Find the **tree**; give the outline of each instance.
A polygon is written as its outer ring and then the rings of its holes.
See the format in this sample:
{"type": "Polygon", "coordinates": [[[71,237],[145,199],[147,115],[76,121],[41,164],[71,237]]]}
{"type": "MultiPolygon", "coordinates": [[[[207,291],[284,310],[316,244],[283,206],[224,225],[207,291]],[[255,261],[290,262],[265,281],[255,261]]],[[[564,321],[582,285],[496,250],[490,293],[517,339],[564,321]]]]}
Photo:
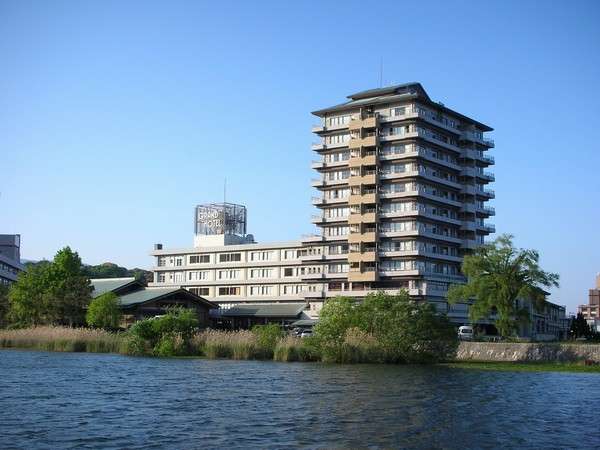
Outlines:
{"type": "Polygon", "coordinates": [[[535,307],[541,307],[546,298],[542,287],[558,287],[559,274],[542,271],[539,265],[539,253],[534,250],[514,248],[512,235],[501,235],[493,242],[480,247],[471,255],[465,256],[461,270],[467,278],[466,284],[452,286],[448,293],[449,303],[473,301],[470,310],[470,320],[475,321],[488,316],[494,311],[497,315],[495,325],[502,335],[511,335],[517,328],[519,323],[529,320],[529,315],[525,307],[519,307],[519,300],[531,301],[535,307]]]}
{"type": "Polygon", "coordinates": [[[46,261],[33,265],[27,266],[25,270],[18,275],[17,281],[11,288],[9,292],[9,308],[8,318],[10,323],[22,327],[33,326],[51,323],[53,319],[54,315],[51,311],[52,307],[48,291],[48,288],[51,283],[51,263],[46,261]]]}
{"type": "Polygon", "coordinates": [[[4,284],[0,284],[0,328],[4,328],[7,324],[7,317],[9,308],[8,293],[8,287],[4,284]]]}
{"type": "Polygon", "coordinates": [[[10,309],[9,320],[18,326],[30,326],[61,323],[72,325],[79,325],[84,323],[85,315],[85,307],[89,304],[92,288],[88,278],[83,274],[81,261],[77,253],[72,251],[68,246],[57,253],[52,262],[43,261],[33,265],[28,265],[25,271],[20,273],[16,283],[12,287],[9,294],[10,309]]]}
{"type": "Polygon", "coordinates": [[[339,297],[329,300],[321,311],[319,321],[315,327],[314,341],[319,351],[329,360],[341,360],[349,335],[369,337],[376,343],[372,351],[378,353],[373,360],[378,359],[392,363],[423,362],[434,362],[446,359],[452,355],[457,345],[457,336],[454,328],[445,316],[438,314],[431,303],[412,301],[405,289],[395,295],[391,295],[381,292],[369,294],[361,304],[350,298],[339,297]]]}
{"type": "Polygon", "coordinates": [[[576,317],[571,320],[570,329],[570,336],[575,338],[588,337],[592,334],[592,330],[581,312],[579,312],[576,317]]]}
{"type": "Polygon", "coordinates": [[[86,314],[86,321],[88,325],[99,328],[103,328],[107,330],[113,330],[119,327],[122,317],[122,312],[120,306],[119,299],[117,295],[111,292],[108,292],[99,296],[91,301],[86,314]]]}

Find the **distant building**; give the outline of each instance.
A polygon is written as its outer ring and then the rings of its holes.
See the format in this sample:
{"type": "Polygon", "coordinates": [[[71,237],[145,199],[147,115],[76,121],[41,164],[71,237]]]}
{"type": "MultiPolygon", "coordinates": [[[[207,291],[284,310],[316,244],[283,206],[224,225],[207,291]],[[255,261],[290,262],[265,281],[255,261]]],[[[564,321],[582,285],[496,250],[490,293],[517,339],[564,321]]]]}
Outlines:
{"type": "MultiPolygon", "coordinates": [[[[155,258],[154,281],[149,287],[184,288],[195,294],[219,305],[222,310],[243,305],[292,304],[291,308],[281,310],[291,311],[300,304],[310,313],[317,314],[322,301],[312,304],[304,299],[309,286],[303,279],[321,275],[320,271],[302,265],[310,250],[299,241],[264,243],[256,243],[252,235],[246,232],[246,207],[230,203],[213,203],[196,206],[195,211],[193,247],[178,249],[163,249],[162,244],[156,244],[152,254],[155,258]]],[[[289,319],[297,319],[298,314],[290,314],[289,319]]],[[[243,318],[248,317],[245,310],[243,318]]]]}
{"type": "Polygon", "coordinates": [[[217,307],[214,303],[208,301],[182,288],[167,288],[157,289],[147,288],[133,277],[117,278],[93,279],[90,280],[93,287],[92,297],[95,298],[107,292],[112,292],[118,296],[123,314],[123,326],[128,326],[138,320],[165,314],[169,307],[179,306],[195,310],[201,329],[210,325],[209,311],[217,307]]]}
{"type": "Polygon", "coordinates": [[[581,313],[588,323],[593,329],[595,331],[600,332],[600,273],[596,277],[596,284],[595,288],[589,290],[589,295],[588,304],[579,305],[578,312],[581,313]]]}
{"type": "Polygon", "coordinates": [[[24,266],[20,263],[20,235],[4,234],[0,234],[0,284],[8,285],[13,283],[17,280],[17,276],[20,271],[24,270],[24,266]]]}

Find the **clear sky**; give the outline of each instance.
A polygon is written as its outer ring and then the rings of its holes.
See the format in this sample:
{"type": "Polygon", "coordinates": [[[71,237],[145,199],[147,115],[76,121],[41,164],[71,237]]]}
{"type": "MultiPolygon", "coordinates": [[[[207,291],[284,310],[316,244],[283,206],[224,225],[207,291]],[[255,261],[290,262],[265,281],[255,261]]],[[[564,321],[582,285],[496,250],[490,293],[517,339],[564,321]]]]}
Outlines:
{"type": "Polygon", "coordinates": [[[192,245],[193,205],[223,199],[223,180],[227,177],[227,200],[248,205],[249,229],[259,241],[295,239],[312,231],[310,198],[311,125],[317,121],[310,111],[342,102],[349,93],[379,86],[381,57],[384,84],[420,81],[433,99],[494,127],[496,174],[495,222],[498,233],[514,233],[518,246],[539,249],[544,269],[560,272],[562,285],[551,298],[572,310],[586,300],[600,263],[600,1],[403,2],[323,1],[308,2],[54,1],[0,0],[0,232],[22,234],[22,257],[30,259],[50,258],[64,244],[76,249],[87,263],[113,262],[130,267],[150,267],[152,243],[181,247],[192,245]]]}

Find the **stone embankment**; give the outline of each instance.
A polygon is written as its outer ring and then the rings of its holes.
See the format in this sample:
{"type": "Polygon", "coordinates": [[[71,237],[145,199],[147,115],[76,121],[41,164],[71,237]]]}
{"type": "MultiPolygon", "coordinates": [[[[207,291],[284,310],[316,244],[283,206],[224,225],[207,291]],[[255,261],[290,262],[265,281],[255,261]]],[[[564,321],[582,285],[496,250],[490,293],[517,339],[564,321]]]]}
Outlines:
{"type": "Polygon", "coordinates": [[[456,359],[459,361],[488,361],[511,362],[573,362],[585,360],[600,363],[600,344],[571,344],[549,343],[495,343],[473,342],[461,342],[457,351],[457,355],[456,359]]]}

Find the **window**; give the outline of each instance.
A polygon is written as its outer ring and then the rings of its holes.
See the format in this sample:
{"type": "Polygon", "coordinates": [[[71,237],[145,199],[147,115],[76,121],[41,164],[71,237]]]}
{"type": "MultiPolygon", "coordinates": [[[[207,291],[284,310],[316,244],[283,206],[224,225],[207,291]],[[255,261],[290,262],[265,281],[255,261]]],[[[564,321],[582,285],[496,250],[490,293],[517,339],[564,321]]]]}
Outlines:
{"type": "Polygon", "coordinates": [[[391,109],[391,115],[394,116],[400,116],[405,115],[406,111],[406,107],[397,107],[391,109]]]}
{"type": "Polygon", "coordinates": [[[175,258],[175,265],[178,266],[182,266],[183,264],[183,259],[182,257],[179,257],[175,258]]]}
{"type": "Polygon", "coordinates": [[[190,271],[192,272],[188,272],[188,277],[189,281],[196,281],[207,280],[209,272],[207,271],[190,271]]]}
{"type": "Polygon", "coordinates": [[[241,253],[231,253],[227,254],[220,254],[219,257],[219,261],[222,262],[240,262],[241,260],[241,253]]]}
{"type": "Polygon", "coordinates": [[[161,267],[165,266],[165,257],[158,257],[157,260],[157,264],[160,268],[161,267]]]}
{"type": "Polygon", "coordinates": [[[253,278],[272,278],[273,276],[273,269],[269,268],[270,269],[252,269],[250,272],[250,277],[253,278]]]}
{"type": "Polygon", "coordinates": [[[199,288],[189,288],[189,291],[196,295],[201,296],[208,296],[209,294],[209,288],[207,287],[201,287],[199,288]]]}
{"type": "Polygon", "coordinates": [[[259,252],[252,252],[250,256],[250,260],[253,261],[269,261],[274,259],[274,252],[272,251],[261,251],[259,252]]]}
{"type": "Polygon", "coordinates": [[[208,255],[190,255],[189,259],[189,263],[192,264],[205,263],[209,263],[210,261],[210,255],[206,254],[208,255]]]}
{"type": "Polygon", "coordinates": [[[221,279],[236,279],[240,278],[241,271],[238,269],[234,269],[236,270],[220,270],[218,273],[218,278],[221,279]]]}
{"type": "Polygon", "coordinates": [[[240,287],[219,287],[218,290],[218,295],[221,296],[231,296],[240,295],[240,287]]]}
{"type": "Polygon", "coordinates": [[[285,268],[284,271],[284,277],[290,277],[294,276],[294,269],[292,268],[285,268]]]}
{"type": "Polygon", "coordinates": [[[159,273],[158,276],[158,282],[160,283],[164,283],[166,279],[165,274],[163,273],[159,273]]]}
{"type": "Polygon", "coordinates": [[[267,296],[274,295],[274,286],[250,286],[250,290],[249,295],[252,296],[267,296]]]}

